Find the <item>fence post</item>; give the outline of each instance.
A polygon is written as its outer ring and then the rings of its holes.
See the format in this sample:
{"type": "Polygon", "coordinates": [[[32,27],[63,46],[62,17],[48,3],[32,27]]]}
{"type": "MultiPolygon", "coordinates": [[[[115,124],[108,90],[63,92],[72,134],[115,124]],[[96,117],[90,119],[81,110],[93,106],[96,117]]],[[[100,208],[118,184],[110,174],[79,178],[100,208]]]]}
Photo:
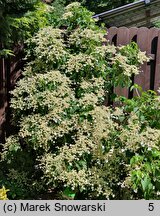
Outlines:
{"type": "MultiPolygon", "coordinates": [[[[125,45],[129,44],[130,40],[129,42],[129,29],[126,27],[120,27],[119,29],[118,27],[117,36],[117,46],[125,45]]],[[[123,96],[128,97],[128,88],[124,87],[125,88],[120,87],[116,87],[114,90],[115,93],[120,96],[120,95],[123,96]]]]}
{"type": "Polygon", "coordinates": [[[160,86],[160,31],[159,29],[158,36],[157,50],[156,61],[155,75],[154,86],[154,90],[157,91],[160,86]]]}
{"type": "MultiPolygon", "coordinates": [[[[5,141],[5,128],[4,130],[5,124],[5,105],[6,107],[5,101],[6,103],[5,98],[5,62],[4,58],[0,58],[0,143],[4,143],[5,141]]],[[[1,47],[2,49],[2,44],[1,47]]]]}

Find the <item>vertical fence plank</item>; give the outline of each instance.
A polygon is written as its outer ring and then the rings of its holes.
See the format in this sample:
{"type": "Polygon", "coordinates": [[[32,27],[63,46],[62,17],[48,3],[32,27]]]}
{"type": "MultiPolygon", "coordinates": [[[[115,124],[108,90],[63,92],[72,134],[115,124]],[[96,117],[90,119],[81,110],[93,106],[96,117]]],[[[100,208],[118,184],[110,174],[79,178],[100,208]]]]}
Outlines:
{"type": "MultiPolygon", "coordinates": [[[[130,42],[134,42],[137,43],[137,36],[138,28],[136,27],[131,27],[129,30],[129,40],[130,42]]],[[[131,98],[129,99],[133,98],[134,90],[130,91],[130,89],[128,89],[128,98],[131,98]]],[[[135,75],[133,74],[131,78],[132,82],[132,84],[130,85],[134,85],[134,83],[135,75]]]]}
{"type": "Polygon", "coordinates": [[[1,82],[0,91],[0,118],[1,118],[4,112],[5,106],[5,63],[4,59],[1,59],[0,62],[0,72],[1,76],[0,77],[1,77],[1,81],[0,84],[1,82]]]}
{"type": "MultiPolygon", "coordinates": [[[[145,77],[144,90],[149,90],[151,86],[151,75],[155,75],[150,73],[153,73],[151,72],[155,73],[155,67],[156,62],[155,59],[154,59],[151,60],[149,64],[145,63],[146,67],[144,73],[145,73],[145,77]],[[151,66],[153,66],[153,69],[154,71],[151,71],[151,66]]],[[[159,30],[156,28],[153,28],[149,29],[148,41],[148,45],[146,49],[147,55],[150,56],[151,54],[152,56],[152,58],[154,58],[155,55],[156,53],[155,52],[153,49],[152,45],[153,45],[152,43],[153,41],[158,35],[159,30]],[[153,56],[152,53],[153,54],[154,54],[153,56]]]]}
{"type": "Polygon", "coordinates": [[[114,37],[117,33],[118,29],[117,27],[112,27],[108,29],[107,32],[106,38],[109,42],[111,44],[114,42],[112,41],[114,37]]]}
{"type": "MultiPolygon", "coordinates": [[[[107,39],[109,44],[114,44],[116,47],[117,34],[118,28],[116,27],[111,27],[107,29],[106,39],[107,39]]],[[[104,105],[108,106],[106,105],[111,104],[112,104],[111,100],[110,95],[107,94],[106,97],[106,101],[105,99],[104,105]]],[[[112,88],[110,93],[113,93],[113,88],[112,88]]]]}
{"type": "Polygon", "coordinates": [[[3,65],[3,60],[1,57],[0,62],[0,122],[1,124],[1,120],[3,112],[3,103],[4,105],[3,100],[3,67],[4,63],[3,65]]]}
{"type": "Polygon", "coordinates": [[[24,65],[24,61],[22,59],[24,55],[23,51],[24,47],[24,45],[22,44],[20,45],[15,46],[14,50],[13,51],[15,55],[10,58],[10,75],[9,73],[10,77],[10,82],[8,83],[9,87],[9,89],[13,87],[13,85],[14,87],[17,80],[21,76],[22,72],[22,69],[24,65]]]}
{"type": "MultiPolygon", "coordinates": [[[[117,45],[119,46],[128,44],[130,42],[129,39],[129,29],[125,27],[120,27],[119,29],[118,27],[117,36],[117,45]]],[[[123,96],[128,97],[128,88],[116,87],[114,90],[115,93],[120,96],[120,95],[123,96]]]]}
{"type": "Polygon", "coordinates": [[[117,34],[118,32],[117,45],[125,45],[129,43],[129,29],[126,27],[120,27],[119,29],[118,27],[118,31],[117,34]]]}
{"type": "Polygon", "coordinates": [[[129,30],[129,41],[131,42],[136,35],[137,37],[138,28],[136,27],[131,27],[129,30]]]}
{"type": "Polygon", "coordinates": [[[5,134],[4,136],[5,132],[4,130],[5,114],[5,108],[6,104],[5,101],[6,103],[5,98],[5,81],[4,83],[5,79],[5,62],[4,58],[1,58],[0,61],[0,80],[1,78],[0,83],[0,143],[4,143],[5,139],[5,134]]]}
{"type": "Polygon", "coordinates": [[[160,29],[158,32],[158,39],[157,48],[156,63],[155,75],[154,90],[157,91],[160,86],[160,29]]]}
{"type": "MultiPolygon", "coordinates": [[[[142,27],[138,29],[137,36],[137,43],[141,51],[146,51],[148,54],[149,44],[148,46],[149,42],[149,29],[145,27],[142,27]]],[[[139,85],[142,86],[143,90],[147,89],[146,88],[145,83],[146,78],[145,77],[149,75],[148,72],[147,68],[148,66],[147,64],[143,64],[140,69],[141,71],[141,73],[139,75],[135,76],[134,82],[139,85]]],[[[134,94],[135,96],[135,93],[134,94]]]]}

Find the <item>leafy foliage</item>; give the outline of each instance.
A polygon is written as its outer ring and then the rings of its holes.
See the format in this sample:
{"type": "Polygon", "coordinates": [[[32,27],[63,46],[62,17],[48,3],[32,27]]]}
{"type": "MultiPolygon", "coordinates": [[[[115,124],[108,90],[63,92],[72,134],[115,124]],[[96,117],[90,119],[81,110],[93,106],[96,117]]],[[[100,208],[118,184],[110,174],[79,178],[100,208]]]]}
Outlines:
{"type": "Polygon", "coordinates": [[[156,92],[149,90],[146,92],[142,91],[142,89],[140,86],[136,85],[135,84],[132,88],[137,90],[138,96],[135,96],[132,100],[121,97],[119,99],[121,102],[123,106],[124,111],[128,113],[133,112],[138,116],[140,121],[143,123],[144,127],[146,126],[150,126],[152,128],[160,129],[160,125],[159,121],[160,115],[160,99],[156,92]]]}
{"type": "Polygon", "coordinates": [[[49,12],[49,6],[46,5],[39,0],[25,1],[26,0],[22,1],[6,1],[0,2],[0,7],[2,8],[0,16],[0,20],[1,24],[0,29],[1,34],[0,35],[0,41],[2,45],[0,53],[0,55],[5,56],[9,55],[15,44],[23,43],[24,41],[30,37],[41,28],[47,25],[48,24],[48,20],[45,12],[49,12]],[[10,50],[10,52],[7,51],[10,50]]]}
{"type": "MultiPolygon", "coordinates": [[[[105,97],[109,96],[112,86],[130,86],[132,74],[139,74],[139,67],[143,62],[148,60],[144,53],[140,51],[135,43],[126,46],[118,47],[111,45],[106,41],[104,28],[96,26],[96,21],[91,18],[92,14],[78,3],[72,3],[65,8],[65,12],[60,19],[60,28],[48,27],[42,29],[28,41],[28,47],[27,58],[29,62],[24,71],[24,78],[17,83],[17,88],[11,92],[12,96],[11,105],[13,112],[13,124],[18,127],[18,133],[8,138],[3,150],[1,164],[5,168],[0,177],[11,192],[9,196],[13,198],[31,198],[45,191],[54,189],[65,196],[76,199],[124,199],[159,198],[159,143],[160,133],[159,128],[152,125],[152,120],[146,117],[146,124],[132,108],[128,111],[127,105],[115,109],[104,106],[105,97]],[[20,164],[19,168],[14,164],[20,164]]],[[[134,104],[143,112],[141,100],[143,101],[143,96],[138,102],[134,104]]]]}
{"type": "Polygon", "coordinates": [[[4,13],[9,14],[16,14],[18,12],[23,13],[34,8],[34,5],[38,2],[40,1],[36,0],[10,0],[11,1],[5,0],[0,0],[0,6],[4,13]]]}

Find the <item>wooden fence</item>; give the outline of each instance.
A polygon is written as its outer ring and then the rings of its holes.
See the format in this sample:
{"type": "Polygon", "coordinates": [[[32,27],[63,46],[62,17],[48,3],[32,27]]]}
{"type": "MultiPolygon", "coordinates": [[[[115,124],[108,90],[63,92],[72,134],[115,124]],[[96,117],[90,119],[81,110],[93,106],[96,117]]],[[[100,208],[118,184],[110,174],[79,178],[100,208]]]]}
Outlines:
{"type": "Polygon", "coordinates": [[[11,129],[10,127],[8,123],[9,123],[9,119],[10,117],[9,112],[9,108],[8,103],[10,99],[9,91],[13,89],[18,78],[20,77],[22,69],[23,69],[23,46],[21,45],[16,45],[13,50],[14,56],[13,56],[9,58],[1,58],[0,61],[0,143],[4,143],[5,142],[5,138],[8,132],[9,134],[11,129]]]}
{"type": "MultiPolygon", "coordinates": [[[[133,83],[136,83],[142,86],[143,90],[149,90],[147,89],[157,90],[159,86],[160,80],[160,29],[154,28],[149,29],[144,27],[140,28],[133,27],[133,28],[120,27],[120,28],[112,27],[108,29],[107,38],[111,44],[120,45],[126,45],[132,41],[136,41],[141,51],[146,51],[147,55],[152,57],[152,60],[148,63],[144,64],[141,68],[142,72],[138,75],[132,78],[133,83]]],[[[9,59],[0,59],[0,142],[4,143],[5,139],[7,133],[9,133],[11,129],[9,123],[8,125],[9,120],[8,107],[9,96],[9,92],[14,86],[17,80],[20,76],[23,68],[23,63],[22,59],[23,55],[23,46],[17,45],[14,49],[15,56],[9,59]]],[[[122,95],[131,98],[134,96],[134,92],[129,92],[128,88],[119,88],[119,87],[112,90],[119,95],[122,95]]]]}
{"type": "MultiPolygon", "coordinates": [[[[160,29],[156,28],[153,28],[149,29],[145,27],[138,28],[134,27],[130,28],[122,27],[118,28],[116,27],[112,27],[108,29],[108,31],[107,38],[111,44],[113,44],[117,46],[120,45],[125,45],[131,42],[131,41],[135,41],[138,45],[141,51],[146,51],[147,56],[149,56],[153,59],[148,63],[145,63],[141,68],[141,72],[138,76],[132,77],[132,80],[133,84],[136,83],[141,86],[142,86],[143,90],[147,90],[149,89],[154,90],[156,91],[160,85],[160,29]]],[[[122,95],[128,97],[128,98],[132,98],[134,93],[133,92],[129,92],[129,89],[125,88],[119,88],[119,87],[114,89],[114,92],[118,94],[118,95],[122,95]]]]}
{"type": "Polygon", "coordinates": [[[5,63],[4,59],[0,59],[0,141],[3,142],[4,142],[4,137],[5,139],[4,134],[5,114],[5,112],[6,114],[5,109],[7,105],[6,92],[5,81],[4,83],[5,77],[5,63]]]}

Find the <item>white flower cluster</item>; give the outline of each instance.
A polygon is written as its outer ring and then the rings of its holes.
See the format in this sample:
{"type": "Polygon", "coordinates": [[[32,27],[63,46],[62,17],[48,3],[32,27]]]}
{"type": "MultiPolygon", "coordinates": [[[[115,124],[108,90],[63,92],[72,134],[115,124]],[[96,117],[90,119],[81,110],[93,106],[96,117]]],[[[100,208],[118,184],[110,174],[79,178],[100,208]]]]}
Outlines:
{"type": "Polygon", "coordinates": [[[66,7],[65,8],[66,11],[68,12],[74,10],[76,8],[78,8],[82,5],[78,2],[74,2],[70,4],[66,7]]]}
{"type": "Polygon", "coordinates": [[[69,42],[70,44],[76,46],[74,47],[78,47],[83,50],[92,49],[92,50],[95,49],[96,46],[101,46],[103,42],[106,42],[106,40],[104,36],[104,32],[102,30],[101,32],[99,31],[95,32],[97,31],[90,29],[83,29],[85,30],[76,29],[71,35],[69,39],[69,42]]]}

